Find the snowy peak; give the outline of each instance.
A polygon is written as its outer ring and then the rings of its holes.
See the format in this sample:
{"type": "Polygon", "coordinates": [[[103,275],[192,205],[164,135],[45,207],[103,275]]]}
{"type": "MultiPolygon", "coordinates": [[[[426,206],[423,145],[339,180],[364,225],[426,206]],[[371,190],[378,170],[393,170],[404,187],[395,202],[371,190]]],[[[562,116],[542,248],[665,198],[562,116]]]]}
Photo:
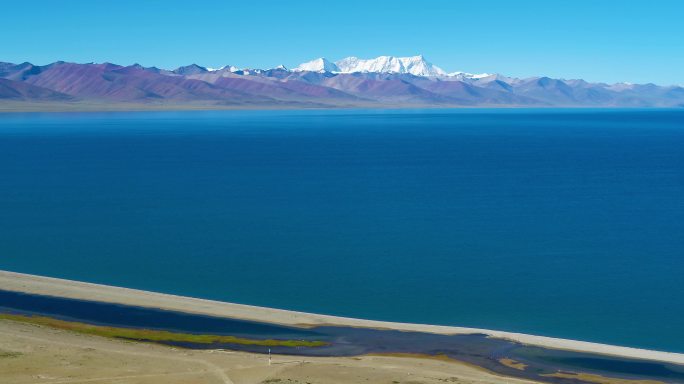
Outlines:
{"type": "Polygon", "coordinates": [[[231,65],[226,65],[219,68],[212,68],[208,67],[206,68],[208,72],[218,72],[222,71],[235,72],[240,70],[239,68],[231,65]]]}
{"type": "Polygon", "coordinates": [[[336,64],[324,58],[319,58],[299,65],[294,71],[299,71],[322,72],[340,72],[340,70],[336,64]]]}
{"type": "Polygon", "coordinates": [[[400,58],[398,59],[403,65],[407,73],[409,73],[418,76],[442,76],[446,75],[446,72],[440,68],[425,60],[423,56],[419,54],[419,56],[404,58],[400,58]]]}
{"type": "MultiPolygon", "coordinates": [[[[454,80],[471,82],[476,81],[482,83],[495,80],[498,75],[485,73],[477,74],[462,72],[455,72],[449,73],[427,61],[423,55],[406,57],[382,56],[371,59],[363,59],[352,56],[333,62],[323,57],[312,60],[301,64],[291,71],[283,65],[270,69],[291,72],[312,72],[341,74],[362,73],[403,74],[424,77],[436,78],[444,80],[454,80]]],[[[205,73],[224,73],[229,72],[243,75],[258,74],[263,70],[251,69],[242,69],[228,65],[218,68],[210,68],[194,64],[178,68],[172,72],[179,75],[197,75],[205,73]]]]}
{"type": "Polygon", "coordinates": [[[496,77],[496,75],[487,73],[475,74],[463,72],[454,72],[447,74],[448,77],[457,78],[455,79],[462,80],[466,79],[477,80],[484,79],[492,77],[492,78],[496,77]]]}
{"type": "Polygon", "coordinates": [[[331,72],[340,73],[387,73],[410,74],[417,76],[435,77],[448,75],[445,71],[429,62],[421,55],[408,57],[381,56],[373,59],[361,59],[357,57],[348,57],[333,63],[324,58],[316,59],[298,66],[295,71],[331,72]]]}
{"type": "Polygon", "coordinates": [[[335,63],[343,73],[353,73],[357,72],[370,73],[390,73],[411,74],[417,76],[445,76],[446,72],[425,60],[423,56],[406,57],[381,56],[374,59],[360,59],[356,57],[349,57],[341,60],[335,63]]]}

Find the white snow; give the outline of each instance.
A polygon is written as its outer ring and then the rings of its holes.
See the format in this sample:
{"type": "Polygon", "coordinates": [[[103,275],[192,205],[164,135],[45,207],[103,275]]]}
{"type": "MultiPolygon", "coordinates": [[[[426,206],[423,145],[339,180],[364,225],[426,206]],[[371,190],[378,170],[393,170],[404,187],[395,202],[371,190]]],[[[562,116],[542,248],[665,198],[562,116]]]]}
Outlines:
{"type": "Polygon", "coordinates": [[[470,74],[470,78],[475,79],[479,79],[491,76],[494,74],[484,73],[480,73],[482,74],[470,74]]]}
{"type": "Polygon", "coordinates": [[[219,68],[206,67],[207,71],[211,72],[215,72],[227,70],[227,71],[234,72],[240,70],[238,67],[233,66],[229,65],[226,65],[219,68]]]}
{"type": "Polygon", "coordinates": [[[324,58],[319,58],[299,65],[294,71],[328,72],[337,73],[386,73],[409,74],[424,77],[449,77],[461,80],[476,80],[493,75],[486,73],[476,74],[461,72],[446,73],[443,69],[434,65],[426,60],[422,55],[407,57],[382,56],[372,59],[362,59],[353,56],[345,58],[335,62],[332,62],[324,58]]]}
{"type": "Polygon", "coordinates": [[[324,58],[320,58],[301,64],[293,70],[296,71],[322,72],[341,72],[337,65],[324,58]]]}
{"type": "Polygon", "coordinates": [[[356,57],[348,57],[339,61],[335,62],[341,73],[353,73],[357,72],[370,73],[392,73],[411,74],[417,76],[424,76],[428,77],[441,76],[445,76],[447,73],[440,68],[426,61],[422,55],[407,57],[381,56],[373,59],[360,59],[356,57]]]}
{"type": "Polygon", "coordinates": [[[488,77],[494,75],[487,73],[475,74],[463,72],[453,72],[446,75],[449,77],[453,77],[459,79],[480,79],[488,77]]]}

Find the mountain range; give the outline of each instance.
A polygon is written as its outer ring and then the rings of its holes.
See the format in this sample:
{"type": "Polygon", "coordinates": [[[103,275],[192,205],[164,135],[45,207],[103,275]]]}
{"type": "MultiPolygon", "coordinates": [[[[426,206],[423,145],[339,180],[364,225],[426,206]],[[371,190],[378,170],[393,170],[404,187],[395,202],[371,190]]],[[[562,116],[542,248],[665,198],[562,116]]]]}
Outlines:
{"type": "Polygon", "coordinates": [[[194,64],[171,70],[133,65],[57,62],[42,66],[25,63],[17,64],[0,62],[0,106],[4,103],[51,103],[79,105],[85,102],[97,105],[136,104],[153,106],[262,107],[531,107],[684,107],[684,89],[680,86],[661,86],[653,84],[608,83],[590,83],[580,79],[570,80],[543,77],[517,78],[494,74],[449,73],[427,61],[423,56],[405,57],[382,56],[374,59],[347,58],[334,62],[321,58],[304,63],[291,70],[281,66],[270,69],[242,69],[232,66],[213,69],[194,64]]]}

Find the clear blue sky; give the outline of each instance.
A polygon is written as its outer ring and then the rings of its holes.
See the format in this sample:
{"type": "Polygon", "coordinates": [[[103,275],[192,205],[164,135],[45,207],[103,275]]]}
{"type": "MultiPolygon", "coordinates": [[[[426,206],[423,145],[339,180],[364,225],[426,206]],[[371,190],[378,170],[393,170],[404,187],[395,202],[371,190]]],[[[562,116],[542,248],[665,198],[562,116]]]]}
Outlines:
{"type": "Polygon", "coordinates": [[[562,0],[392,1],[234,1],[120,0],[116,1],[82,0],[35,0],[31,1],[12,1],[2,5],[0,61],[46,63],[58,60],[82,62],[110,62],[171,68],[195,62],[205,66],[273,67],[281,63],[289,67],[320,56],[335,60],[346,56],[373,57],[386,54],[398,56],[424,54],[427,59],[448,71],[493,72],[516,76],[545,75],[564,78],[582,78],[592,81],[654,82],[661,84],[684,84],[684,1],[678,0],[562,0]]]}

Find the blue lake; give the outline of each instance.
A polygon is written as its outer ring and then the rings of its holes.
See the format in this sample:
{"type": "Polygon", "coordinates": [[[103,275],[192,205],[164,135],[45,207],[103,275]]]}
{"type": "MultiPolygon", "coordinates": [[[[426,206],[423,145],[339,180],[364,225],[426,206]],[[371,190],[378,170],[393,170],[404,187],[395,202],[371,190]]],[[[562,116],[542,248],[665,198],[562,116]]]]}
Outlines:
{"type": "Polygon", "coordinates": [[[489,328],[663,350],[684,352],[684,110],[420,110],[412,111],[255,111],[52,114],[0,114],[0,269],[9,270],[235,302],[364,318],[489,328]]]}

